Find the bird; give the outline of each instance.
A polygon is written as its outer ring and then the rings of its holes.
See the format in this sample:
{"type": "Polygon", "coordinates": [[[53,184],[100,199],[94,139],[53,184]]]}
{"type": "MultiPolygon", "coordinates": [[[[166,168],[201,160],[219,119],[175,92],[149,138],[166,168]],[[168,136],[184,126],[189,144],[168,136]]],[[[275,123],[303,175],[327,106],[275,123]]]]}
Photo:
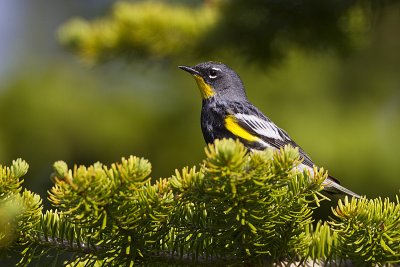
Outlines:
{"type": "MultiPolygon", "coordinates": [[[[302,159],[299,169],[308,169],[312,174],[315,164],[300,146],[296,144],[286,131],[279,127],[266,116],[255,106],[248,100],[243,82],[237,73],[232,69],[223,63],[210,61],[201,63],[194,66],[187,66],[183,65],[177,67],[187,72],[193,76],[199,88],[202,97],[201,124],[202,133],[206,143],[211,144],[217,139],[230,138],[239,140],[247,148],[251,151],[264,150],[268,148],[279,149],[287,145],[298,148],[299,154],[302,159]]],[[[351,197],[360,198],[359,195],[340,185],[339,180],[329,175],[322,183],[323,190],[330,195],[347,195],[351,197]]]]}

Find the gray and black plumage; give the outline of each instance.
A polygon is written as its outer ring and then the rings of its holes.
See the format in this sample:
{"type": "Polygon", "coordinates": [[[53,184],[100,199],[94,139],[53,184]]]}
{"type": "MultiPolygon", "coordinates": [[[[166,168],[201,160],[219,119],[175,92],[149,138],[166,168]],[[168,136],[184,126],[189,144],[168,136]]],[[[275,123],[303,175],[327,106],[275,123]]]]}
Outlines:
{"type": "MultiPolygon", "coordinates": [[[[215,62],[204,62],[193,67],[185,66],[178,67],[188,72],[194,76],[200,90],[202,97],[201,126],[204,138],[207,143],[213,143],[215,139],[229,138],[238,139],[248,148],[252,150],[263,150],[267,148],[271,148],[278,149],[286,145],[290,145],[299,149],[299,154],[303,160],[300,167],[309,169],[312,172],[314,164],[311,159],[300,146],[295,143],[285,131],[277,126],[256,107],[248,101],[242,81],[236,72],[224,64],[215,62]]],[[[330,176],[323,183],[325,191],[331,194],[344,194],[360,198],[358,195],[340,185],[338,180],[330,176]]]]}

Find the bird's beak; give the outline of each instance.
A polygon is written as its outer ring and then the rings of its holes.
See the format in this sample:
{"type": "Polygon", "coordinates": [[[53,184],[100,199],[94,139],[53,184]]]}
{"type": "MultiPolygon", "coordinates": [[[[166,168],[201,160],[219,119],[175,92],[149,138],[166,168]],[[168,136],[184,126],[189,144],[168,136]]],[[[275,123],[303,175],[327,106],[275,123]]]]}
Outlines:
{"type": "Polygon", "coordinates": [[[203,99],[206,99],[212,97],[214,94],[214,92],[211,86],[205,82],[204,78],[202,78],[202,75],[196,70],[192,67],[186,66],[177,66],[181,69],[191,74],[195,79],[197,83],[201,93],[203,99]]]}
{"type": "Polygon", "coordinates": [[[193,75],[196,75],[200,76],[200,73],[192,67],[186,66],[179,66],[177,67],[193,75]]]}

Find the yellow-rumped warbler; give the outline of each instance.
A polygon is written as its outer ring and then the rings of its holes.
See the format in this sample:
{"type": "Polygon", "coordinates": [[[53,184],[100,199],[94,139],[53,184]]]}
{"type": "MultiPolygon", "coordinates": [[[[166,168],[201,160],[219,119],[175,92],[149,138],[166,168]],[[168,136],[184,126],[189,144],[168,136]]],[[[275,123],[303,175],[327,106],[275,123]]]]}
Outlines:
{"type": "MultiPolygon", "coordinates": [[[[262,150],[268,148],[273,148],[278,149],[286,145],[290,145],[299,149],[300,156],[303,160],[300,167],[309,169],[312,174],[314,164],[310,157],[293,141],[285,131],[277,126],[251,103],[248,101],[243,84],[237,73],[224,64],[213,62],[204,62],[193,67],[185,66],[179,66],[179,68],[188,72],[194,76],[201,93],[202,99],[201,126],[204,138],[207,143],[213,143],[215,139],[229,138],[238,139],[248,148],[252,150],[262,150]]],[[[345,194],[360,198],[358,195],[340,185],[338,180],[330,176],[323,182],[324,191],[333,194],[345,194]]]]}

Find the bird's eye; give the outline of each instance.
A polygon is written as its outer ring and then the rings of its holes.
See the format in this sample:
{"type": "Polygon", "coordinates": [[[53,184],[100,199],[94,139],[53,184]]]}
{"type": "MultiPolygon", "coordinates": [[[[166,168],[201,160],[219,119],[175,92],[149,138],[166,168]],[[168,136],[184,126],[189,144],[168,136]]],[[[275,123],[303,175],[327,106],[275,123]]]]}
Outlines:
{"type": "Polygon", "coordinates": [[[213,68],[211,69],[210,69],[209,73],[209,77],[212,79],[216,78],[218,73],[218,69],[213,68]]]}

